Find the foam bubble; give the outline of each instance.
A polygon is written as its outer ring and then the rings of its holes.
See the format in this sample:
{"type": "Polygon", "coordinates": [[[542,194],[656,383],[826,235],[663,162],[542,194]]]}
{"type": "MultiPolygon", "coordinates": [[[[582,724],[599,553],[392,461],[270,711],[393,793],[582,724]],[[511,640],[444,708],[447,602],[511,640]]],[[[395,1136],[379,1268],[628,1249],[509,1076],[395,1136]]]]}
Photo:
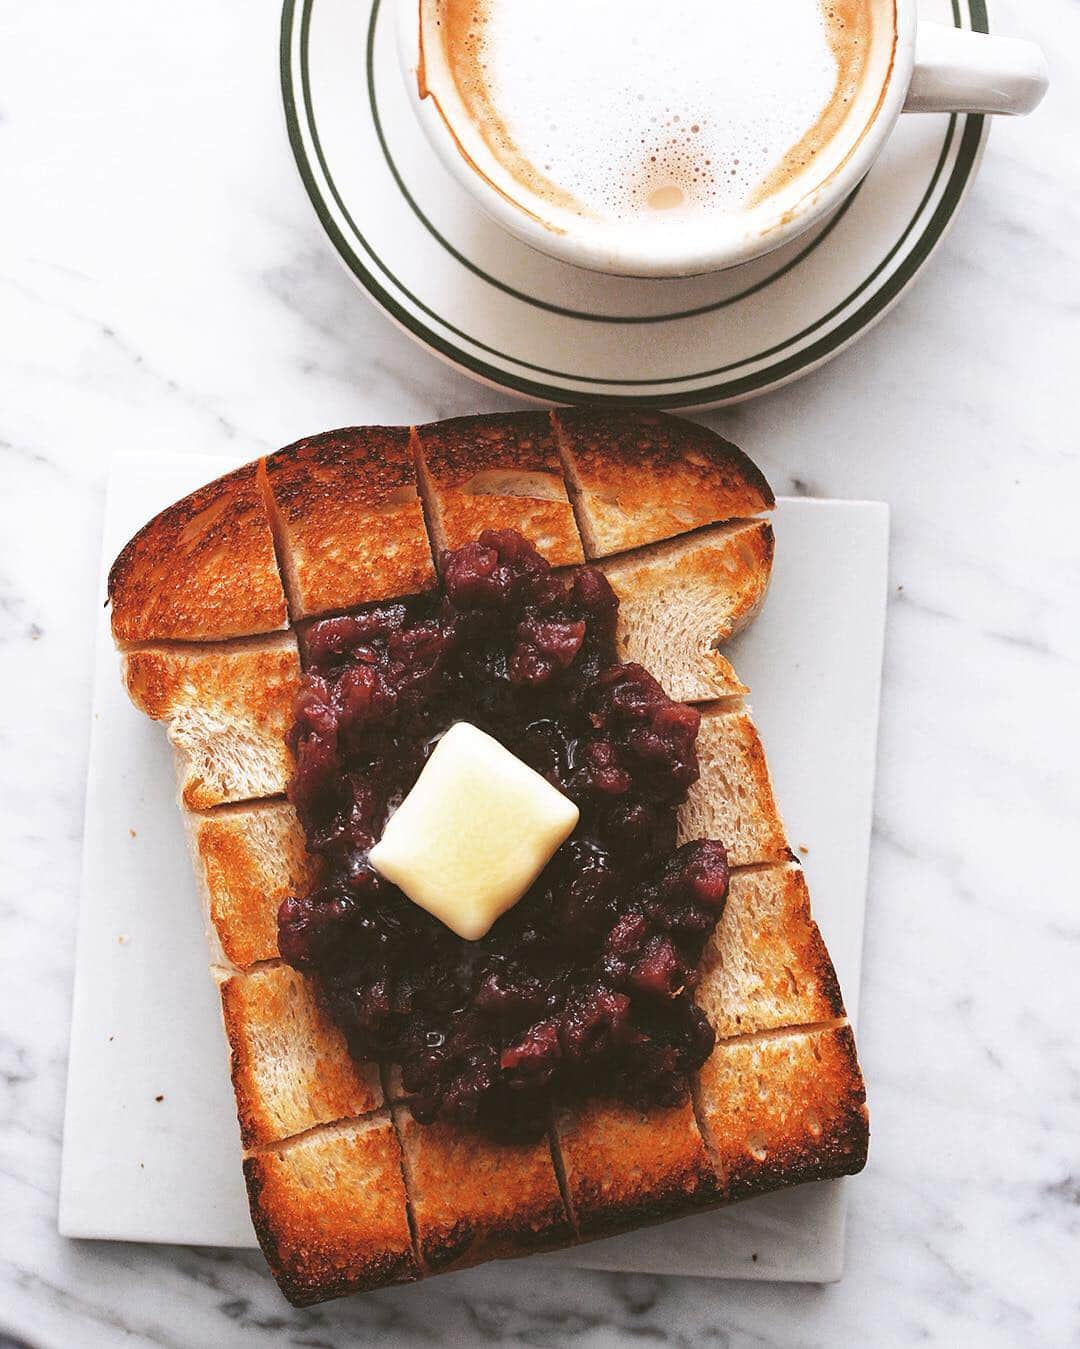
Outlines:
{"type": "Polygon", "coordinates": [[[468,10],[468,24],[458,26],[458,49],[449,53],[460,89],[470,85],[472,114],[500,125],[481,128],[501,158],[531,188],[600,221],[644,224],[686,214],[743,210],[764,182],[784,165],[786,156],[814,153],[802,144],[831,101],[850,92],[850,73],[839,68],[837,33],[850,20],[851,0],[621,0],[451,0],[454,8],[468,10]]]}

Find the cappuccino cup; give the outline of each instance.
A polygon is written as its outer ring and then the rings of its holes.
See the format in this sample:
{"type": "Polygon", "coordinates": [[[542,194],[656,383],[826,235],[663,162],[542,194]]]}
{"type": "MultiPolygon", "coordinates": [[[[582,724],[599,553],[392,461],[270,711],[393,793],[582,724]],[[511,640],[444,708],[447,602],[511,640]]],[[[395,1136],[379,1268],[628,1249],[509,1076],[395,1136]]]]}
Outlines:
{"type": "Polygon", "coordinates": [[[901,112],[1030,113],[1048,87],[1045,57],[1032,43],[920,23],[913,0],[624,0],[398,0],[398,37],[402,66],[420,122],[443,163],[490,217],[524,242],[565,262],[609,273],[643,277],[685,276],[725,269],[778,248],[812,226],[846,198],[873,164],[901,112]]]}

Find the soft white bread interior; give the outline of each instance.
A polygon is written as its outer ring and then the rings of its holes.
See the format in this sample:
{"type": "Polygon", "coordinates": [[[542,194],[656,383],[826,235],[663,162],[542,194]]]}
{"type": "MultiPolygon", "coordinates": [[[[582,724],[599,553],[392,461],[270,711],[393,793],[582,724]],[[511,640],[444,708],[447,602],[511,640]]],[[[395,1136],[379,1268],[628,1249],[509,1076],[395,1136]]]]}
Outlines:
{"type": "Polygon", "coordinates": [[[679,812],[679,843],[701,838],[716,838],[726,843],[730,865],[739,866],[782,861],[791,856],[776,800],[764,751],[748,707],[721,704],[703,708],[697,743],[700,776],[679,812]]]}
{"type": "Polygon", "coordinates": [[[300,663],[296,637],[290,632],[263,639],[196,646],[155,646],[130,650],[123,656],[124,680],[133,702],[151,718],[166,721],[167,734],[175,750],[181,802],[189,810],[203,810],[226,803],[284,794],[294,763],[285,743],[300,675],[300,663]]]}
{"type": "Polygon", "coordinates": [[[617,638],[620,659],[644,664],[672,698],[693,703],[747,692],[718,648],[750,622],[762,604],[770,577],[773,552],[773,532],[766,520],[747,524],[719,526],[607,560],[600,564],[620,601],[617,638]]]}
{"type": "Polygon", "coordinates": [[[320,1008],[312,986],[304,975],[278,962],[222,978],[220,988],[224,1025],[231,1053],[231,1068],[242,1138],[246,1147],[276,1142],[323,1124],[366,1113],[383,1104],[378,1068],[370,1064],[357,1064],[350,1055],[343,1034],[320,1008]]]}
{"type": "Polygon", "coordinates": [[[727,904],[702,956],[695,999],[721,1039],[784,1027],[812,1024],[843,1018],[844,1008],[832,964],[816,924],[812,919],[805,875],[795,864],[738,872],[732,877],[727,904]]]}
{"type": "Polygon", "coordinates": [[[202,896],[212,963],[242,968],[277,957],[277,911],[284,897],[308,893],[319,871],[315,859],[307,852],[305,838],[294,808],[286,801],[261,801],[248,805],[225,806],[209,813],[183,812],[197,881],[202,896]]]}

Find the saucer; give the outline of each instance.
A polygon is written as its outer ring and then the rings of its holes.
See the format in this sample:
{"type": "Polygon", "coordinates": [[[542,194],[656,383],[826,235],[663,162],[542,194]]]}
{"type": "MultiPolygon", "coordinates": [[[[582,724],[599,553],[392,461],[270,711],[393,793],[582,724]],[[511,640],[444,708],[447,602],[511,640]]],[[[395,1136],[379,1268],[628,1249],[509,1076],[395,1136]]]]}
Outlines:
{"type": "MultiPolygon", "coordinates": [[[[443,167],[416,120],[399,68],[391,0],[284,0],[280,49],[282,93],[291,145],[304,185],[329,239],[357,282],[390,317],[434,353],[483,382],[526,397],[561,403],[590,401],[702,408],[738,401],[775,388],[822,365],[879,320],[907,289],[941,241],[977,170],[989,126],[977,115],[904,115],[870,174],[832,216],[779,251],[725,272],[676,280],[616,278],[557,262],[520,243],[491,221],[443,167]]],[[[924,0],[919,13],[928,20],[983,32],[989,29],[984,0],[924,0]]]]}

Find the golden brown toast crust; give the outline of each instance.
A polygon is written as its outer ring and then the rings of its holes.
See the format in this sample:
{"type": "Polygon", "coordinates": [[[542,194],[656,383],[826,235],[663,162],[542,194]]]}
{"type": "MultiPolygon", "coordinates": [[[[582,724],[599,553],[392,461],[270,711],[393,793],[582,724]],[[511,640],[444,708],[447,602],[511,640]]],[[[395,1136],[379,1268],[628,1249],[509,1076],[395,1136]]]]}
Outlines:
{"type": "Polygon", "coordinates": [[[283,629],[287,622],[286,601],[276,562],[270,522],[255,462],[210,483],[161,512],[130,540],[111,567],[108,582],[114,640],[121,643],[154,640],[215,640],[283,629]]]}
{"type": "Polygon", "coordinates": [[[732,879],[727,904],[702,956],[695,998],[720,1038],[839,1019],[846,1014],[833,967],[819,930],[811,916],[809,893],[801,867],[789,866],[737,873],[732,879]]]}
{"type": "Polygon", "coordinates": [[[742,866],[786,861],[792,856],[775,798],[763,747],[747,708],[719,705],[703,709],[697,743],[700,776],[679,813],[678,838],[679,844],[701,838],[718,838],[724,840],[731,866],[742,866]]]}
{"type": "Polygon", "coordinates": [[[865,1163],[869,1137],[865,1090],[855,1052],[854,1036],[848,1025],[813,1032],[773,1036],[754,1041],[719,1044],[700,1072],[696,1099],[712,1152],[724,1174],[727,1198],[736,1200],[779,1187],[858,1172],[865,1163]]]}
{"type": "Polygon", "coordinates": [[[226,803],[284,794],[294,765],[285,741],[300,677],[299,649],[293,633],[259,641],[215,646],[159,646],[128,651],[124,658],[124,679],[131,700],[152,719],[166,721],[170,740],[177,751],[182,804],[189,810],[204,810],[226,803]]]}
{"type": "Polygon", "coordinates": [[[547,560],[555,566],[582,562],[584,557],[548,415],[543,413],[512,413],[453,419],[415,428],[422,478],[437,549],[453,549],[476,538],[485,529],[515,528],[531,539],[547,560]]]}
{"type": "Polygon", "coordinates": [[[254,1227],[277,1280],[297,1305],[562,1242],[635,1227],[785,1184],[857,1170],[865,1158],[867,1130],[862,1083],[832,966],[810,913],[804,878],[792,861],[759,740],[748,711],[730,699],[747,690],[716,647],[752,618],[764,594],[772,561],[772,531],[758,516],[774,503],[767,485],[746,457],[704,428],[658,414],[573,410],[463,419],[417,429],[352,428],[303,441],[201,490],[150,522],[118,559],[110,583],[117,640],[128,645],[127,678],[134,701],[167,724],[181,763],[191,836],[219,959],[246,972],[220,972],[254,1227]],[[697,998],[720,1038],[694,1085],[694,1102],[644,1114],[619,1103],[591,1101],[557,1112],[551,1142],[513,1150],[449,1125],[418,1126],[394,1088],[387,1108],[372,1068],[356,1065],[303,977],[276,960],[276,912],[283,895],[308,888],[313,872],[296,815],[285,802],[253,799],[283,794],[292,766],[283,741],[300,667],[295,635],[257,637],[284,624],[288,591],[292,622],[424,588],[433,576],[426,524],[436,546],[457,546],[487,527],[522,529],[556,565],[601,557],[629,619],[636,605],[645,644],[638,654],[629,620],[619,630],[623,653],[656,664],[656,614],[673,613],[687,649],[665,675],[675,697],[729,700],[705,707],[699,750],[705,780],[680,818],[680,836],[729,835],[735,871],[728,906],[701,963],[697,998]]]}
{"type": "Polygon", "coordinates": [[[276,913],[284,897],[308,892],[318,872],[316,861],[307,851],[305,838],[294,808],[283,800],[228,808],[210,814],[188,815],[187,824],[199,884],[205,896],[208,926],[225,962],[240,969],[278,956],[276,913]]]}
{"type": "Polygon", "coordinates": [[[248,1147],[277,1142],[320,1125],[368,1113],[383,1104],[378,1069],[373,1065],[358,1065],[350,1056],[343,1034],[320,1008],[312,986],[304,976],[286,965],[276,964],[223,979],[220,990],[224,1025],[231,1053],[231,1069],[243,1144],[248,1147]]]}
{"type": "Polygon", "coordinates": [[[673,699],[694,702],[742,694],[747,692],[718,648],[753,620],[764,599],[771,572],[774,545],[772,527],[764,520],[743,527],[717,526],[599,563],[620,601],[617,642],[620,659],[645,664],[673,699]]]}
{"type": "Polygon", "coordinates": [[[261,1151],[247,1156],[243,1164],[253,1222],[262,1250],[280,1286],[292,1305],[301,1306],[392,1283],[409,1282],[421,1276],[412,1247],[398,1139],[386,1111],[366,1119],[306,1135],[275,1150],[261,1151]]]}
{"type": "Polygon", "coordinates": [[[553,417],[588,557],[603,557],[679,535],[708,524],[760,515],[775,506],[774,495],[759,470],[740,450],[703,426],[660,413],[587,408],[556,409],[553,417]]]}
{"type": "Polygon", "coordinates": [[[345,609],[358,604],[421,592],[434,584],[435,574],[420,503],[408,427],[351,427],[304,439],[266,458],[265,470],[273,504],[280,550],[286,565],[294,619],[345,609]]]}
{"type": "Polygon", "coordinates": [[[594,409],[565,409],[554,413],[511,413],[459,418],[419,427],[350,427],[307,438],[202,487],[155,516],[127,543],[110,570],[108,589],[116,642],[213,641],[283,629],[290,617],[274,545],[282,555],[296,619],[421,590],[432,582],[431,558],[415,493],[419,467],[437,548],[459,546],[486,528],[519,528],[554,565],[566,565],[655,543],[706,525],[760,515],[775,504],[767,483],[749,458],[707,428],[666,414],[594,409]]]}
{"type": "Polygon", "coordinates": [[[420,1259],[432,1273],[566,1244],[574,1235],[565,1211],[547,1137],[530,1144],[498,1144],[470,1130],[440,1122],[422,1126],[414,1120],[406,1102],[398,1102],[392,1109],[401,1142],[420,1259]]]}
{"type": "Polygon", "coordinates": [[[594,1237],[639,1226],[719,1203],[723,1189],[703,1142],[691,1103],[644,1112],[622,1102],[591,1100],[557,1114],[556,1129],[568,1197],[576,1228],[583,1237],[594,1237]]]}

